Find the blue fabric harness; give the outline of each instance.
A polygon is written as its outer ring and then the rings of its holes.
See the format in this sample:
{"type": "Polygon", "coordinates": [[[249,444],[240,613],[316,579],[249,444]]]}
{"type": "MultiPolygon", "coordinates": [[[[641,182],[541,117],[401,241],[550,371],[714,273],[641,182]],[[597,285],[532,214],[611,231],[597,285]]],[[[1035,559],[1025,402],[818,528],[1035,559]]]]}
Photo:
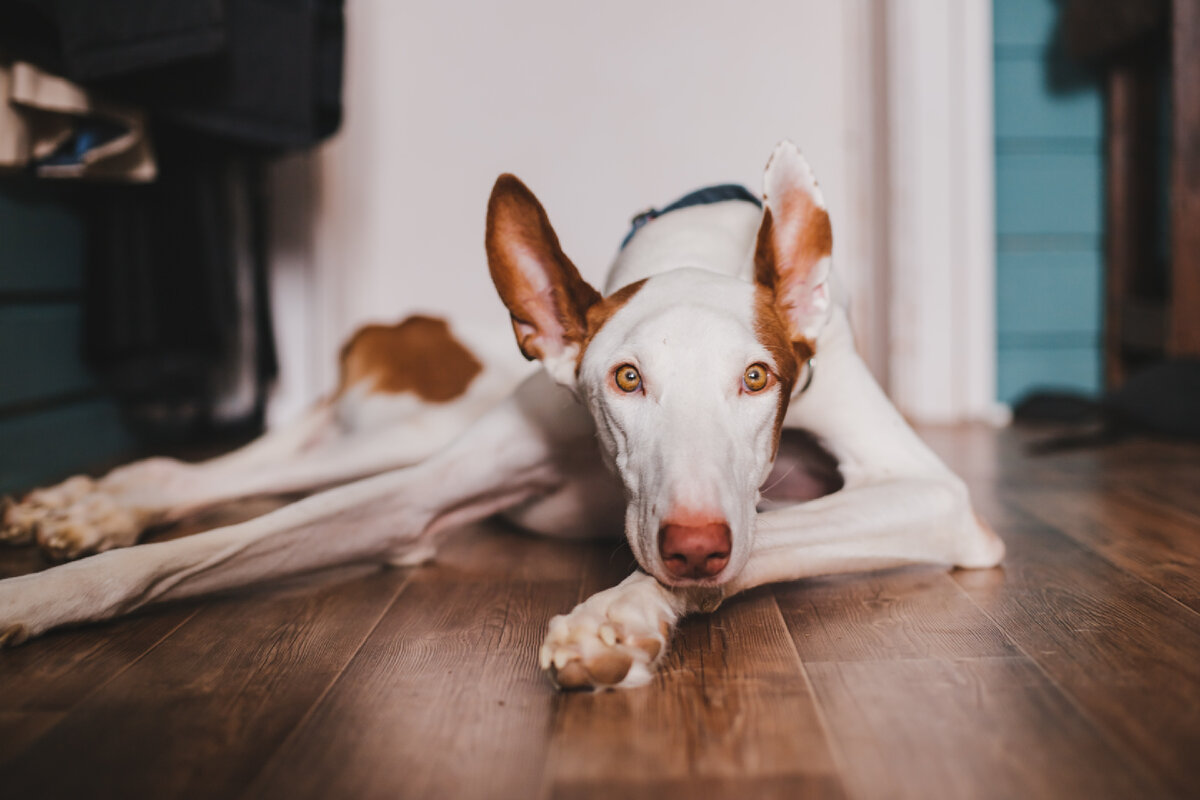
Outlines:
{"type": "Polygon", "coordinates": [[[688,207],[709,204],[731,200],[738,200],[750,202],[761,208],[762,204],[760,200],[742,185],[734,184],[720,184],[699,189],[688,194],[660,210],[652,208],[636,215],[631,222],[631,228],[621,243],[621,249],[625,248],[634,235],[646,224],[652,220],[669,212],[688,207]]]}

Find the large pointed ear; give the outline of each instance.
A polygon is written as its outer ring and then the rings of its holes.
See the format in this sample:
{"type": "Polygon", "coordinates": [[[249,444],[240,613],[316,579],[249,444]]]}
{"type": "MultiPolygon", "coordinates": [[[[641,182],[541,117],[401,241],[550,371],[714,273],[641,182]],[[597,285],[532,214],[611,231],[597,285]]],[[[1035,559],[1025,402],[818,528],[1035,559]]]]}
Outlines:
{"type": "Polygon", "coordinates": [[[504,174],[497,179],[489,199],[486,235],[486,249],[491,276],[501,298],[510,313],[519,347],[527,359],[539,359],[554,379],[565,385],[573,385],[577,360],[586,338],[586,314],[588,309],[602,298],[583,278],[563,252],[545,211],[531,191],[512,174],[504,174]]]}
{"type": "Polygon", "coordinates": [[[817,336],[829,317],[831,300],[829,284],[832,244],[831,226],[824,202],[808,164],[794,144],[785,140],[777,145],[766,168],[764,179],[765,207],[756,245],[755,266],[757,282],[773,292],[777,310],[801,356],[806,348],[810,355],[817,336]]]}

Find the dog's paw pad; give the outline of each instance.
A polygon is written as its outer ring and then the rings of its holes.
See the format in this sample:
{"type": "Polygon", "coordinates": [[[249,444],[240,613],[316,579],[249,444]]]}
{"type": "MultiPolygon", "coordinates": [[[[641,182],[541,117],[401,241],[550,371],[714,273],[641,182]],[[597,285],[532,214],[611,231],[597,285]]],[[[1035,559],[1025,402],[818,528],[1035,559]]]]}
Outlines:
{"type": "Polygon", "coordinates": [[[557,686],[564,689],[605,688],[628,688],[643,685],[651,680],[655,663],[663,653],[670,630],[669,624],[648,619],[619,604],[608,605],[588,602],[568,614],[552,618],[546,641],[540,652],[540,662],[557,686]]]}
{"type": "Polygon", "coordinates": [[[612,646],[586,657],[580,651],[567,648],[554,651],[552,655],[543,654],[543,665],[556,685],[564,689],[577,689],[600,688],[621,686],[635,664],[635,655],[612,646]]]}

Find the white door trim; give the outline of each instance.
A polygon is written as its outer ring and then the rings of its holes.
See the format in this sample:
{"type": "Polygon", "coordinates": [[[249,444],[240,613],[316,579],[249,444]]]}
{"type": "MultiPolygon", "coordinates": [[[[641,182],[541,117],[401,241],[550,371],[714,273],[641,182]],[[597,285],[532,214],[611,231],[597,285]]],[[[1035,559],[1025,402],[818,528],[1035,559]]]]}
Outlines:
{"type": "Polygon", "coordinates": [[[890,326],[889,391],[904,414],[922,422],[951,423],[974,419],[998,420],[1005,410],[995,402],[996,364],[992,0],[890,0],[886,5],[887,98],[889,138],[888,154],[890,326]]]}

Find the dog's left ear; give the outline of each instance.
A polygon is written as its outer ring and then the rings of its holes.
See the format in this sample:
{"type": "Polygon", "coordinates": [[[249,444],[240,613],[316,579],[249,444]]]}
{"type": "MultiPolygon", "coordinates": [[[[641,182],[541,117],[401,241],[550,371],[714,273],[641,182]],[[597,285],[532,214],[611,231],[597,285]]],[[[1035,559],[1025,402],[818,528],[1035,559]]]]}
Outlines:
{"type": "Polygon", "coordinates": [[[829,281],[832,245],[831,226],[824,202],[808,164],[793,143],[785,141],[777,145],[767,165],[764,178],[764,214],[758,234],[755,256],[756,281],[774,293],[776,308],[799,352],[807,349],[810,355],[817,336],[828,319],[831,303],[829,281]]]}
{"type": "Polygon", "coordinates": [[[574,385],[577,360],[586,339],[588,309],[601,299],[601,295],[581,277],[577,269],[563,252],[545,211],[531,191],[512,174],[503,174],[496,181],[489,200],[487,217],[486,248],[490,272],[501,299],[509,310],[519,347],[527,359],[538,359],[556,381],[569,387],[574,385]]]}

